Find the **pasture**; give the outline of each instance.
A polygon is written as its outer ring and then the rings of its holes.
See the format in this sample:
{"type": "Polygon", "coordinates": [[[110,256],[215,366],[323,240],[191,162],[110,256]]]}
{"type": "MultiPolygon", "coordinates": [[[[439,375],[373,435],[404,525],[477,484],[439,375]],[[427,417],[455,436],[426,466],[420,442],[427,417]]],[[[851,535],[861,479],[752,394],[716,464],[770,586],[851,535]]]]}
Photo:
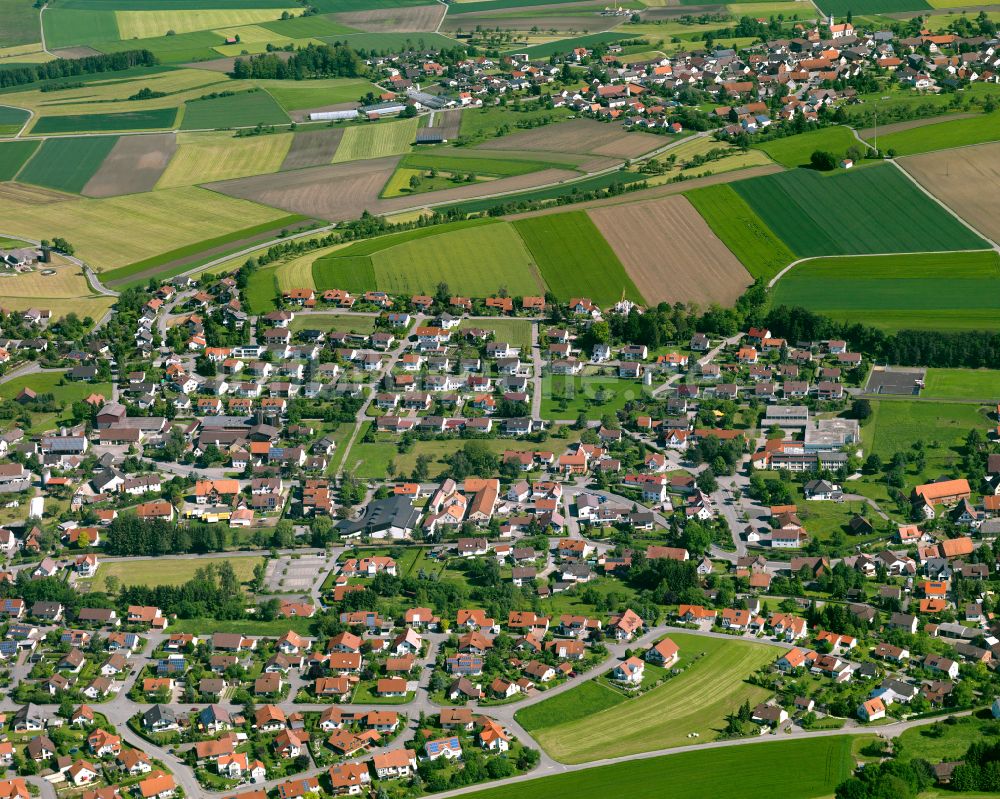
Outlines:
{"type": "Polygon", "coordinates": [[[85,10],[77,8],[53,7],[46,9],[41,16],[46,45],[50,50],[60,48],[104,42],[118,41],[120,37],[114,10],[85,10]]]}
{"type": "Polygon", "coordinates": [[[587,214],[618,256],[648,303],[671,302],[732,305],[752,280],[748,272],[728,248],[715,235],[691,204],[681,194],[654,200],[590,209],[587,214]]]}
{"type": "Polygon", "coordinates": [[[212,98],[191,100],[185,104],[181,130],[200,130],[220,128],[249,127],[259,124],[266,125],[277,125],[289,122],[288,117],[273,97],[267,92],[258,90],[226,95],[212,98]]]}
{"type": "Polygon", "coordinates": [[[681,673],[643,695],[568,722],[561,722],[556,713],[542,718],[543,726],[528,729],[547,753],[561,762],[578,763],[711,740],[725,727],[725,716],[747,701],[753,706],[770,695],[768,690],[744,681],[759,668],[772,662],[783,651],[765,644],[734,640],[729,641],[671,632],[669,637],[679,645],[681,673]],[[700,739],[689,738],[690,733],[699,733],[700,739]]]}
{"type": "Polygon", "coordinates": [[[121,587],[135,585],[150,586],[165,585],[178,586],[193,579],[197,570],[211,564],[218,565],[228,561],[232,566],[238,580],[242,583],[250,581],[253,576],[253,570],[256,565],[264,562],[265,558],[256,556],[236,557],[221,557],[206,555],[187,558],[159,558],[144,560],[111,561],[103,560],[93,581],[94,590],[105,590],[109,576],[115,578],[121,587]]]}
{"type": "Polygon", "coordinates": [[[855,764],[851,736],[832,736],[807,740],[773,741],[641,759],[565,773],[489,788],[467,794],[468,799],[579,799],[587,797],[629,797],[633,799],[663,799],[666,791],[672,799],[774,799],[776,785],[781,785],[781,799],[816,799],[833,795],[836,786],[850,776],[855,764]]]}
{"type": "Polygon", "coordinates": [[[399,164],[400,168],[446,171],[502,176],[520,175],[548,168],[552,165],[544,160],[533,160],[526,154],[523,160],[519,159],[488,157],[474,151],[457,149],[444,151],[438,150],[420,151],[404,155],[399,164]]]}
{"type": "MultiPolygon", "coordinates": [[[[209,60],[218,56],[215,48],[224,43],[224,38],[213,31],[198,31],[189,33],[140,40],[142,47],[154,53],[163,64],[175,64],[203,60],[209,60]]],[[[134,39],[125,41],[104,41],[98,43],[100,52],[116,52],[134,48],[137,43],[134,39]]]]}
{"type": "Polygon", "coordinates": [[[116,144],[118,137],[114,136],[46,139],[36,154],[21,170],[19,179],[24,182],[62,191],[77,193],[81,191],[116,144]]]}
{"type": "Polygon", "coordinates": [[[925,386],[920,396],[940,398],[968,399],[990,401],[1000,401],[1000,371],[987,369],[955,369],[933,368],[926,371],[925,386]]]}
{"type": "Polygon", "coordinates": [[[39,117],[31,127],[30,134],[52,134],[151,130],[172,128],[177,115],[177,107],[104,114],[89,114],[50,116],[39,117]]]}
{"type": "Polygon", "coordinates": [[[65,372],[60,370],[34,373],[22,376],[16,379],[0,385],[0,399],[11,399],[17,396],[24,387],[30,388],[38,394],[52,394],[56,402],[68,404],[84,399],[92,393],[102,394],[106,397],[111,396],[111,385],[107,383],[91,383],[84,381],[70,381],[65,379],[65,372]]]}
{"type": "Polygon", "coordinates": [[[286,111],[295,111],[357,101],[369,92],[379,91],[371,82],[363,79],[337,78],[335,79],[318,79],[305,82],[263,80],[256,82],[286,111]]]}
{"type": "Polygon", "coordinates": [[[36,240],[51,236],[54,213],[58,215],[60,234],[74,244],[77,255],[98,270],[113,269],[211,237],[220,236],[283,218],[283,212],[246,201],[234,199],[199,188],[188,187],[103,199],[72,198],[66,195],[48,195],[44,192],[0,191],[0,216],[8,233],[36,240]],[[127,226],[120,223],[125,217],[130,221],[127,226]],[[59,203],[58,211],[53,211],[53,203],[59,203]]]}
{"type": "Polygon", "coordinates": [[[157,184],[157,188],[169,188],[270,173],[278,171],[291,145],[293,134],[286,133],[236,138],[229,132],[178,133],[178,149],[157,184]]]}
{"type": "Polygon", "coordinates": [[[545,289],[533,266],[532,258],[514,229],[507,222],[483,225],[464,225],[419,229],[410,233],[427,233],[421,236],[382,237],[351,246],[316,261],[313,274],[318,289],[338,287],[353,290],[376,289],[394,293],[432,293],[440,282],[446,282],[453,293],[480,297],[492,295],[504,286],[511,296],[542,293],[545,289]]]}
{"type": "Polygon", "coordinates": [[[995,242],[1000,240],[1000,217],[992,203],[983,202],[982,187],[1000,185],[1000,143],[990,143],[958,150],[929,153],[901,159],[898,163],[926,189],[978,230],[995,242]]]}
{"type": "Polygon", "coordinates": [[[843,322],[868,324],[890,332],[902,329],[940,330],[1000,329],[1000,256],[994,251],[976,252],[816,259],[796,265],[777,282],[772,293],[772,305],[800,306],[843,322]]]}
{"type": "Polygon", "coordinates": [[[302,9],[291,4],[286,8],[253,8],[193,9],[119,10],[114,13],[121,39],[141,39],[166,36],[170,30],[177,34],[213,29],[230,28],[262,22],[270,22],[280,19],[283,9],[293,15],[302,9]]]}
{"type": "Polygon", "coordinates": [[[879,147],[884,151],[894,150],[897,155],[909,155],[1000,140],[1000,111],[987,114],[982,114],[960,119],[946,120],[884,135],[879,137],[879,147]]]}
{"type": "Polygon", "coordinates": [[[34,153],[39,145],[39,141],[9,141],[0,143],[0,181],[12,180],[27,161],[34,153]]]}
{"type": "MultiPolygon", "coordinates": [[[[532,58],[547,58],[553,55],[564,55],[571,52],[577,48],[584,48],[591,49],[596,46],[610,43],[621,39],[630,38],[627,32],[605,31],[578,36],[523,48],[517,48],[515,52],[525,52],[532,58]]],[[[595,18],[595,28],[599,23],[601,18],[595,18]]]]}
{"type": "Polygon", "coordinates": [[[764,152],[775,161],[789,168],[809,165],[811,153],[817,150],[828,151],[840,158],[851,148],[866,150],[854,137],[850,129],[844,126],[835,125],[804,133],[771,140],[755,146],[764,152]]]}
{"type": "Polygon", "coordinates": [[[754,208],[765,224],[799,256],[811,256],[983,249],[987,244],[927,197],[892,165],[886,164],[824,176],[812,170],[794,170],[732,183],[732,188],[754,208]]]}
{"type": "Polygon", "coordinates": [[[333,163],[379,158],[408,152],[415,138],[418,120],[415,118],[371,124],[355,125],[346,128],[333,159],[333,163]]]}
{"type": "Polygon", "coordinates": [[[587,297],[604,309],[624,297],[640,303],[645,302],[635,284],[626,272],[617,255],[584,211],[564,213],[520,219],[512,224],[527,246],[548,288],[559,300],[568,300],[572,297],[587,297]]]}

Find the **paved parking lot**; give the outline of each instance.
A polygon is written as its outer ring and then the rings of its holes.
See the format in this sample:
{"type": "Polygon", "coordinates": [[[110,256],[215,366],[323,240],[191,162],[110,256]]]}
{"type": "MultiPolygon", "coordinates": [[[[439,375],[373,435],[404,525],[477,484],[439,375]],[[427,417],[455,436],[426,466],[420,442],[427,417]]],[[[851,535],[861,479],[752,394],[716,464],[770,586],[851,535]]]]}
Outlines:
{"type": "Polygon", "coordinates": [[[309,593],[317,582],[321,582],[332,563],[325,555],[305,555],[298,557],[284,556],[268,561],[265,577],[265,585],[271,592],[298,594],[309,593]]]}
{"type": "Polygon", "coordinates": [[[865,390],[869,393],[892,395],[918,395],[925,376],[925,369],[897,369],[891,368],[872,370],[865,390]]]}

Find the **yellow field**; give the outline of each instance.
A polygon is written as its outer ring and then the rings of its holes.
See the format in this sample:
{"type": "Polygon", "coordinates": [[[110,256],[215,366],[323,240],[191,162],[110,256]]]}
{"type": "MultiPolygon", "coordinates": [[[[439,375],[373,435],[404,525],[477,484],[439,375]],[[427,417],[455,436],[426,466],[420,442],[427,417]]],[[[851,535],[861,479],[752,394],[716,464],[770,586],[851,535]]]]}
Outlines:
{"type": "MultiPolygon", "coordinates": [[[[43,275],[40,271],[24,274],[0,274],[0,294],[6,299],[12,297],[24,297],[69,298],[89,295],[92,292],[80,267],[65,262],[61,265],[54,263],[50,266],[56,271],[54,275],[43,275]]],[[[50,265],[44,265],[47,270],[50,265]]]]}
{"type": "Polygon", "coordinates": [[[57,220],[59,234],[74,244],[78,256],[98,270],[120,267],[195,242],[205,240],[281,218],[285,212],[243,200],[235,199],[195,187],[186,187],[104,199],[77,199],[45,204],[33,204],[0,194],[0,215],[6,233],[35,240],[53,235],[53,220],[57,220]]]}
{"type": "Polygon", "coordinates": [[[0,64],[5,60],[10,59],[19,63],[44,63],[55,59],[55,56],[43,51],[40,43],[29,44],[0,48],[0,64]]]}
{"type": "Polygon", "coordinates": [[[244,25],[238,26],[225,27],[213,29],[214,32],[224,37],[237,35],[241,38],[239,44],[244,44],[260,42],[265,43],[270,42],[276,45],[284,44],[292,41],[291,37],[284,36],[257,25],[244,25]]]}
{"type": "Polygon", "coordinates": [[[333,163],[376,158],[407,153],[416,136],[418,120],[414,118],[366,125],[357,125],[346,128],[333,159],[333,163]]]}
{"type": "Polygon", "coordinates": [[[237,578],[241,582],[247,582],[252,578],[254,566],[265,561],[263,557],[249,556],[227,558],[223,556],[202,556],[191,558],[160,558],[145,560],[117,561],[104,561],[99,567],[97,575],[94,579],[95,591],[103,588],[108,577],[115,577],[121,586],[138,585],[180,585],[192,579],[199,568],[203,568],[211,563],[220,564],[224,561],[229,561],[232,565],[237,578]]]}
{"type": "Polygon", "coordinates": [[[238,138],[226,131],[178,133],[178,149],[157,185],[157,189],[193,185],[214,181],[277,172],[291,145],[293,133],[286,133],[238,138]]]}
{"type": "Polygon", "coordinates": [[[292,15],[302,10],[298,7],[283,9],[161,10],[144,10],[140,11],[120,10],[115,12],[121,39],[146,38],[165,36],[170,30],[178,34],[182,33],[231,27],[278,20],[285,9],[292,15]]]}
{"type": "Polygon", "coordinates": [[[811,19],[816,18],[818,14],[814,6],[808,2],[791,0],[791,2],[782,2],[738,3],[725,6],[728,12],[736,17],[747,16],[768,18],[782,14],[787,18],[797,14],[800,19],[811,19]]]}
{"type": "Polygon", "coordinates": [[[278,266],[275,274],[280,289],[284,291],[296,288],[315,288],[312,269],[312,265],[315,260],[330,253],[345,247],[349,243],[344,243],[316,250],[283,263],[278,266]]]}
{"type": "Polygon", "coordinates": [[[49,115],[116,113],[164,107],[164,101],[179,105],[187,99],[195,99],[207,93],[224,90],[237,92],[254,86],[250,81],[233,81],[221,73],[195,69],[181,69],[145,76],[141,80],[123,81],[116,79],[92,83],[78,88],[47,92],[33,91],[17,92],[15,105],[49,115]],[[148,88],[154,91],[167,93],[170,97],[128,102],[127,97],[135,94],[140,88],[148,88]]]}

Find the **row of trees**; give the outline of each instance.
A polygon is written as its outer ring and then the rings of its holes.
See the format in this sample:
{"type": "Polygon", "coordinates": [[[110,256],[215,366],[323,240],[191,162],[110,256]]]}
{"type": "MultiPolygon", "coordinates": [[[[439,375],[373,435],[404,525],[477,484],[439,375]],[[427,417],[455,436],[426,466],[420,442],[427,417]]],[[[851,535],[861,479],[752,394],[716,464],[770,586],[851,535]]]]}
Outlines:
{"type": "Polygon", "coordinates": [[[251,56],[247,59],[239,58],[235,60],[231,75],[235,79],[247,79],[251,78],[303,80],[309,78],[342,77],[359,77],[367,71],[366,65],[357,52],[347,45],[318,45],[310,44],[293,53],[289,58],[284,59],[273,53],[265,53],[251,56]]]}
{"type": "Polygon", "coordinates": [[[25,65],[0,70],[0,89],[29,84],[41,81],[90,74],[122,71],[137,67],[155,66],[159,61],[149,50],[137,49],[73,59],[58,59],[46,63],[25,65]]]}

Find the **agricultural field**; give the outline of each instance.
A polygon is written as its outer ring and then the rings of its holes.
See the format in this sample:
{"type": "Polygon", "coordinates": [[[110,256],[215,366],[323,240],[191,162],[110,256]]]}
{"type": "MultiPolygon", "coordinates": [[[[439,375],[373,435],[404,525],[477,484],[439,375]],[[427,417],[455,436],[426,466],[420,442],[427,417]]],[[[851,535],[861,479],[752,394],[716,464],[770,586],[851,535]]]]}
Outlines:
{"type": "Polygon", "coordinates": [[[231,132],[178,133],[178,149],[157,184],[157,188],[169,188],[271,173],[279,170],[292,143],[293,134],[287,133],[235,138],[231,132]]]}
{"type": "MultiPolygon", "coordinates": [[[[597,45],[605,44],[630,37],[629,33],[625,31],[605,31],[560,40],[548,43],[531,46],[524,48],[517,48],[516,51],[527,53],[532,58],[547,58],[553,55],[562,55],[568,53],[577,48],[592,48],[597,45]]],[[[596,23],[594,27],[599,27],[600,18],[595,18],[596,23]]],[[[535,24],[542,21],[538,20],[535,24]]]]}
{"type": "Polygon", "coordinates": [[[845,17],[849,12],[855,15],[886,14],[904,12],[918,12],[929,9],[931,7],[926,0],[860,0],[817,0],[816,5],[825,16],[845,17]]]}
{"type": "Polygon", "coordinates": [[[872,325],[891,332],[903,329],[947,330],[1000,329],[1000,256],[994,251],[866,257],[821,258],[796,265],[776,283],[772,295],[772,305],[801,306],[839,321],[872,325]]]}
{"type": "Polygon", "coordinates": [[[33,154],[39,145],[39,141],[11,141],[7,142],[0,142],[0,181],[12,180],[22,167],[33,154]]]}
{"type": "Polygon", "coordinates": [[[137,136],[124,136],[119,139],[99,168],[83,188],[82,193],[90,197],[106,197],[152,191],[176,150],[176,136],[172,133],[137,136]]]}
{"type": "Polygon", "coordinates": [[[922,441],[925,445],[925,468],[921,474],[906,472],[907,485],[915,485],[949,472],[961,462],[964,440],[971,429],[983,430],[990,426],[988,412],[992,407],[985,407],[973,403],[939,402],[905,399],[872,399],[873,415],[861,429],[865,453],[876,453],[885,462],[889,462],[896,453],[911,452],[914,442],[922,441]]]}
{"type": "Polygon", "coordinates": [[[26,110],[7,106],[0,106],[0,136],[12,136],[17,134],[28,120],[30,115],[26,110]]]}
{"type": "Polygon", "coordinates": [[[185,130],[200,130],[220,128],[247,127],[259,124],[268,125],[277,125],[289,122],[289,118],[276,101],[267,91],[248,91],[235,94],[206,99],[191,100],[185,104],[181,128],[185,130]]]}
{"type": "Polygon", "coordinates": [[[375,328],[375,317],[352,314],[341,314],[312,313],[308,314],[297,314],[288,327],[294,332],[307,329],[321,330],[325,332],[347,332],[361,334],[371,334],[375,328]]]}
{"type": "MultiPolygon", "coordinates": [[[[664,145],[666,141],[661,137],[645,133],[626,133],[617,125],[603,123],[588,119],[574,119],[558,124],[547,125],[489,140],[477,146],[478,150],[487,151],[492,149],[517,150],[527,153],[539,152],[584,153],[624,160],[637,157],[664,145]]],[[[464,112],[462,123],[462,134],[466,136],[466,118],[478,116],[464,112]]]]}
{"type": "Polygon", "coordinates": [[[314,280],[319,290],[337,287],[355,291],[374,289],[403,294],[432,293],[441,281],[448,284],[452,292],[478,297],[493,295],[504,285],[512,296],[543,293],[544,287],[534,267],[531,256],[513,227],[507,223],[471,225],[463,224],[420,229],[359,243],[316,261],[313,268],[314,280]]]}
{"type": "Polygon", "coordinates": [[[548,288],[559,300],[568,300],[572,297],[587,297],[603,308],[609,307],[623,297],[642,303],[643,298],[635,284],[626,272],[617,255],[584,211],[520,219],[512,224],[527,246],[548,288]]]}
{"type": "Polygon", "coordinates": [[[83,114],[77,115],[43,116],[37,119],[31,128],[30,134],[51,134],[151,130],[172,128],[178,113],[175,107],[161,109],[105,114],[83,114]]]}
{"type": "Polygon", "coordinates": [[[378,92],[378,88],[369,81],[362,79],[338,78],[340,79],[321,79],[299,82],[290,81],[264,80],[256,82],[286,111],[296,111],[358,101],[362,97],[369,92],[378,92]]]}
{"type": "Polygon", "coordinates": [[[122,40],[152,38],[168,35],[168,30],[176,34],[215,29],[227,29],[240,26],[279,20],[283,11],[293,14],[299,13],[302,8],[289,3],[287,8],[259,8],[197,9],[119,10],[114,12],[120,36],[122,40]]]}
{"type": "Polygon", "coordinates": [[[118,136],[95,136],[90,137],[46,139],[37,153],[21,170],[18,178],[23,182],[57,190],[76,193],[81,191],[116,144],[118,136]]]}
{"type": "Polygon", "coordinates": [[[252,556],[242,557],[220,557],[203,555],[195,558],[159,558],[146,560],[102,561],[93,582],[95,590],[105,590],[109,576],[115,578],[121,587],[136,585],[150,586],[165,585],[178,586],[193,579],[196,571],[210,564],[220,564],[227,561],[232,565],[238,580],[242,583],[250,581],[253,577],[253,570],[256,565],[264,562],[265,558],[252,556]]]}
{"type": "Polygon", "coordinates": [[[319,128],[321,129],[300,130],[296,131],[290,148],[281,166],[282,171],[330,164],[343,134],[343,128],[319,128]]]}
{"type": "Polygon", "coordinates": [[[906,130],[879,136],[879,147],[884,151],[894,150],[897,155],[904,156],[1000,140],[1000,111],[989,114],[982,114],[960,119],[945,120],[924,125],[906,130]]]}
{"type": "Polygon", "coordinates": [[[665,301],[731,306],[753,279],[733,254],[713,233],[704,220],[685,197],[676,195],[660,199],[593,209],[586,213],[618,256],[646,301],[653,304],[665,301]]]}
{"type": "Polygon", "coordinates": [[[471,320],[465,319],[459,324],[459,329],[470,328],[476,328],[488,330],[493,332],[497,341],[505,341],[513,347],[521,349],[522,356],[526,356],[531,346],[531,334],[532,326],[529,321],[521,319],[500,319],[486,320],[481,319],[471,320]]]}
{"type": "MultiPolygon", "coordinates": [[[[758,668],[772,662],[781,651],[769,645],[735,640],[730,641],[672,632],[671,637],[680,648],[680,666],[684,671],[648,693],[570,722],[561,722],[556,712],[542,717],[542,726],[527,729],[550,755],[561,762],[578,763],[700,742],[688,736],[695,731],[702,741],[712,740],[725,726],[725,716],[747,700],[752,706],[766,698],[770,691],[744,682],[758,668]]],[[[570,692],[553,700],[567,702],[570,692]]]]}
{"type": "Polygon", "coordinates": [[[888,163],[824,176],[812,170],[799,169],[736,182],[731,186],[757,213],[766,225],[799,256],[812,256],[984,249],[986,243],[921,192],[900,170],[888,163]]]}
{"type": "Polygon", "coordinates": [[[516,719],[525,729],[530,731],[578,721],[625,702],[627,698],[624,693],[613,688],[605,682],[597,679],[591,679],[570,690],[517,711],[516,719]]]}
{"type": "Polygon", "coordinates": [[[995,242],[1000,240],[1000,217],[992,203],[983,202],[982,186],[987,185],[997,185],[1000,180],[1000,143],[990,143],[958,150],[924,154],[901,159],[898,163],[926,189],[956,212],[967,222],[995,242]]]}
{"type": "Polygon", "coordinates": [[[40,37],[38,17],[38,10],[33,5],[22,0],[0,0],[0,17],[3,21],[0,31],[0,47],[9,47],[37,42],[40,37]]]}
{"type": "Polygon", "coordinates": [[[418,195],[448,189],[460,185],[472,185],[488,182],[489,179],[475,175],[470,181],[467,175],[442,172],[430,177],[424,170],[404,168],[397,168],[380,193],[380,197],[389,198],[418,195]]]}
{"type": "Polygon", "coordinates": [[[334,163],[378,158],[407,153],[414,141],[419,120],[415,118],[372,124],[351,126],[345,129],[344,133],[333,159],[334,163]]]}
{"type": "Polygon", "coordinates": [[[333,18],[343,25],[369,32],[384,32],[391,33],[436,31],[447,9],[438,3],[432,2],[425,5],[340,13],[333,18]]]}
{"type": "Polygon", "coordinates": [[[570,114],[564,109],[554,109],[534,108],[518,111],[509,108],[495,107],[483,107],[478,109],[472,109],[462,112],[459,132],[461,137],[470,140],[479,140],[518,131],[517,124],[537,123],[543,120],[549,120],[549,125],[565,122],[570,114]]]}
{"type": "Polygon", "coordinates": [[[987,369],[955,369],[933,368],[926,371],[925,386],[920,396],[938,398],[975,399],[987,401],[1000,397],[1000,371],[987,369]]]}
{"type": "Polygon", "coordinates": [[[98,270],[108,270],[158,255],[206,238],[220,236],[283,218],[284,212],[246,201],[229,198],[200,188],[188,187],[103,199],[84,199],[27,188],[13,190],[0,186],[0,215],[7,233],[36,241],[53,235],[52,222],[54,215],[58,217],[60,234],[75,245],[76,255],[98,270]],[[123,218],[131,220],[128,226],[120,225],[123,218]]]}
{"type": "MultiPolygon", "coordinates": [[[[225,38],[212,31],[199,31],[188,33],[140,40],[142,47],[154,53],[162,64],[179,64],[196,61],[206,61],[218,58],[219,54],[216,48],[224,44],[225,38]]],[[[125,41],[102,41],[97,43],[97,48],[102,52],[117,52],[135,48],[137,43],[134,39],[125,41]]]]}
{"type": "Polygon", "coordinates": [[[855,762],[852,752],[852,736],[829,736],[807,740],[772,741],[634,760],[499,786],[467,794],[468,799],[577,799],[627,796],[631,799],[662,799],[667,785],[671,799],[775,799],[775,785],[780,785],[781,799],[816,799],[833,795],[834,788],[852,774],[855,762]]]}
{"type": "Polygon", "coordinates": [[[115,12],[110,10],[85,10],[77,8],[53,7],[45,9],[42,15],[42,23],[46,45],[50,50],[55,49],[102,42],[116,41],[120,39],[115,12]]]}
{"type": "Polygon", "coordinates": [[[405,155],[399,163],[399,167],[409,169],[467,172],[501,177],[524,174],[554,166],[550,162],[542,160],[533,160],[528,153],[522,159],[490,157],[482,153],[462,149],[444,150],[421,150],[405,155]]]}
{"type": "Polygon", "coordinates": [[[768,141],[756,146],[777,162],[789,168],[809,165],[811,153],[817,150],[828,151],[839,158],[844,156],[848,149],[853,148],[865,150],[846,126],[827,126],[817,130],[768,141]]]}

